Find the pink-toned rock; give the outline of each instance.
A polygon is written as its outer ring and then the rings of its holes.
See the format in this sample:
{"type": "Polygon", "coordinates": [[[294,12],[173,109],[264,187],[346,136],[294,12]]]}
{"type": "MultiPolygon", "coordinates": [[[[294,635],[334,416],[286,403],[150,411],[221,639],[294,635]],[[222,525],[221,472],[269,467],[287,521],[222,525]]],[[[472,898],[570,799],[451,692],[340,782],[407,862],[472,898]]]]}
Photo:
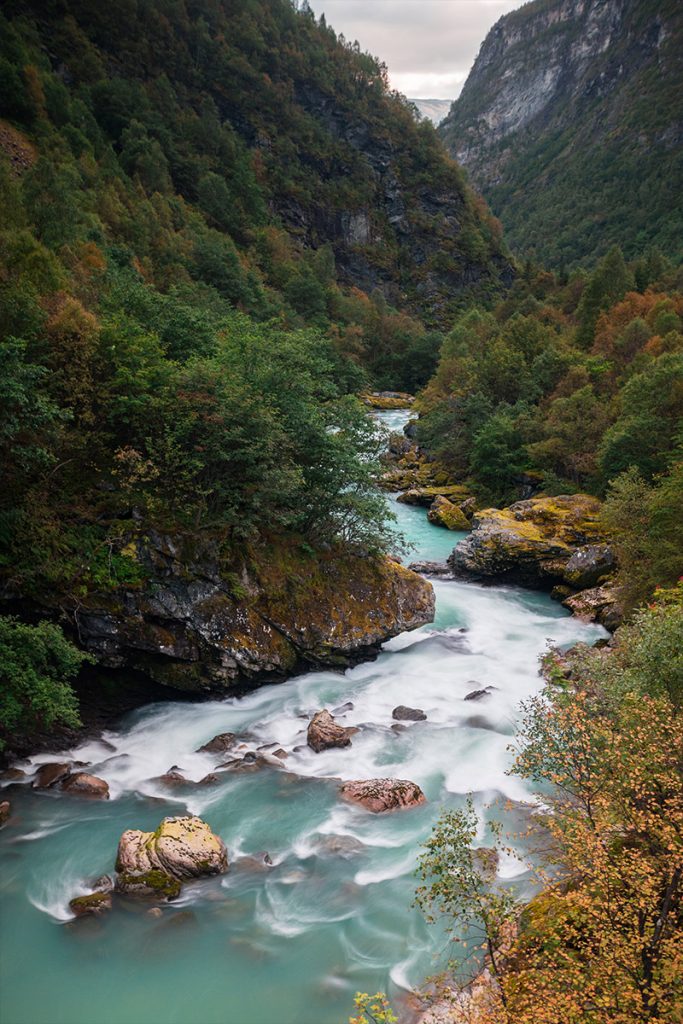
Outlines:
{"type": "Polygon", "coordinates": [[[374,813],[378,813],[417,806],[426,802],[426,798],[418,785],[408,780],[390,779],[353,780],[343,784],[340,791],[344,799],[362,806],[374,813]]]}
{"type": "Polygon", "coordinates": [[[308,746],[316,752],[320,752],[327,749],[337,747],[345,747],[351,745],[351,737],[357,730],[343,727],[337,724],[328,710],[320,710],[313,718],[308,725],[307,738],[308,746]]]}
{"type": "Polygon", "coordinates": [[[47,763],[39,766],[32,784],[32,788],[49,788],[66,779],[70,772],[70,763],[47,763]]]}
{"type": "Polygon", "coordinates": [[[84,772],[79,772],[67,777],[61,784],[61,789],[67,793],[94,799],[109,799],[109,787],[106,781],[100,778],[84,772]]]}

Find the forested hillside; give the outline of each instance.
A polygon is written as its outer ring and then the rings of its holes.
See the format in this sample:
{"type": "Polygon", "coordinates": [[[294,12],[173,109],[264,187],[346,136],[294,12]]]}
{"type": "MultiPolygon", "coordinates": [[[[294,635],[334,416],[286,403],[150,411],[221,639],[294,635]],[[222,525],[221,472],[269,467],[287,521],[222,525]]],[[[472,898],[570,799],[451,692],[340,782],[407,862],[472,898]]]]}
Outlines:
{"type": "Polygon", "coordinates": [[[614,244],[620,244],[627,258],[635,258],[654,245],[679,262],[683,256],[683,7],[675,0],[534,0],[500,19],[486,37],[465,86],[438,131],[452,154],[460,161],[503,223],[507,241],[514,249],[556,268],[580,263],[590,265],[614,244]]]}

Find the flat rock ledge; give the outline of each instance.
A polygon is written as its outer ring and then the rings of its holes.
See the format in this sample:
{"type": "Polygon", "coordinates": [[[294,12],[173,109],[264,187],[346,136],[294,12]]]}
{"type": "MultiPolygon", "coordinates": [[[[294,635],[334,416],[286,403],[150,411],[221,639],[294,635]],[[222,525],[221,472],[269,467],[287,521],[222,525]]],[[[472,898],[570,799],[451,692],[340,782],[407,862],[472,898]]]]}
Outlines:
{"type": "Polygon", "coordinates": [[[418,806],[426,802],[426,798],[420,787],[415,783],[407,780],[391,779],[385,779],[358,780],[350,781],[343,784],[340,789],[340,793],[345,800],[357,804],[374,813],[380,813],[418,806]]]}
{"type": "Polygon", "coordinates": [[[166,817],[154,832],[127,830],[120,838],[117,855],[115,888],[118,892],[134,896],[173,899],[179,895],[184,881],[223,873],[228,870],[228,858],[225,844],[204,821],[197,817],[166,817]]]}

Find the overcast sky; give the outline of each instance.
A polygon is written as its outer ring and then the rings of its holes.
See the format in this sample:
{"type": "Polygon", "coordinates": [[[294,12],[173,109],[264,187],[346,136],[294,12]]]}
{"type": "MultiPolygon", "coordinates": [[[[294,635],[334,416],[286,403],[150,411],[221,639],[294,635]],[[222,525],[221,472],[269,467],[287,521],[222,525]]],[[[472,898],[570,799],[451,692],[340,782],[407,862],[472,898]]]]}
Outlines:
{"type": "Polygon", "coordinates": [[[317,16],[324,12],[328,24],[349,40],[358,40],[362,48],[385,61],[388,66],[392,86],[409,97],[454,99],[458,95],[488,29],[504,14],[520,6],[524,0],[309,0],[317,16]]]}

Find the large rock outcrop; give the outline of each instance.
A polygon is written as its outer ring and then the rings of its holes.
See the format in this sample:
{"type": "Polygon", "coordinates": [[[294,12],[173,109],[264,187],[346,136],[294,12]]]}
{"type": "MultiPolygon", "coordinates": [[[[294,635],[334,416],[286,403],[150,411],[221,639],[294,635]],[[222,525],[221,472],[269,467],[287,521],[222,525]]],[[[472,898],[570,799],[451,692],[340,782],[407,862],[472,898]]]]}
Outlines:
{"type": "Polygon", "coordinates": [[[196,817],[166,817],[154,832],[128,830],[122,834],[117,851],[115,884],[117,891],[136,896],[151,896],[169,899],[178,896],[182,881],[224,873],[228,868],[227,850],[223,842],[204,821],[196,817]]]}
{"type": "Polygon", "coordinates": [[[90,594],[73,613],[80,644],[105,666],[134,668],[165,685],[189,692],[220,691],[239,684],[283,679],[295,672],[314,667],[343,668],[375,655],[385,640],[433,620],[435,598],[430,583],[391,559],[344,555],[334,550],[318,555],[303,554],[297,545],[253,553],[249,569],[224,565],[217,544],[199,543],[196,537],[171,537],[151,532],[128,543],[125,552],[136,560],[147,583],[114,593],[90,594]]]}
{"type": "Polygon", "coordinates": [[[473,515],[473,530],[455,549],[447,561],[455,574],[483,579],[502,579],[522,585],[551,588],[560,582],[573,586],[573,580],[596,582],[615,568],[609,547],[604,542],[599,520],[600,502],[591,495],[578,494],[553,497],[540,497],[518,502],[504,509],[486,509],[473,515]]]}

